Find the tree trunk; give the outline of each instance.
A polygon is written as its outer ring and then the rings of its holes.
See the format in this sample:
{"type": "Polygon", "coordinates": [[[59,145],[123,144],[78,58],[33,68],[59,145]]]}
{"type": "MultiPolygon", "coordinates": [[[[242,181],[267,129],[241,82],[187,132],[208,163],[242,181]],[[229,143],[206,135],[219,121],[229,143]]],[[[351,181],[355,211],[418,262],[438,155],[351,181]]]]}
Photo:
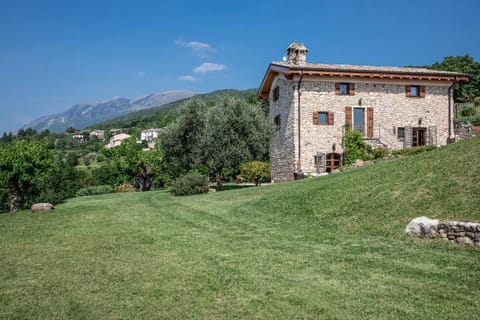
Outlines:
{"type": "Polygon", "coordinates": [[[11,197],[10,208],[10,212],[16,212],[22,209],[24,201],[24,195],[20,189],[21,188],[14,188],[11,197]]]}
{"type": "Polygon", "coordinates": [[[135,183],[139,186],[140,191],[147,191],[151,190],[153,181],[154,179],[154,175],[153,171],[149,165],[145,163],[141,162],[139,165],[141,172],[136,175],[134,179],[135,183]]]}
{"type": "Polygon", "coordinates": [[[223,184],[221,178],[222,169],[219,169],[216,173],[216,190],[218,191],[222,190],[223,186],[223,184]]]}

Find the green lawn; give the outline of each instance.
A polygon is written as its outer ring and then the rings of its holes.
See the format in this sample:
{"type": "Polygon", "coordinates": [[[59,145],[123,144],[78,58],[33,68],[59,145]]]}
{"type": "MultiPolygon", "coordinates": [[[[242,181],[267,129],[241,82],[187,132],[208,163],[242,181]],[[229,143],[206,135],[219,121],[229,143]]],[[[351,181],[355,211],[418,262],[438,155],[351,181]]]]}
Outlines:
{"type": "Polygon", "coordinates": [[[473,139],[419,155],[351,170],[330,176],[258,188],[249,188],[188,197],[174,197],[165,191],[106,195],[71,199],[52,212],[34,214],[27,211],[0,215],[0,319],[158,319],[217,318],[398,319],[478,319],[480,307],[480,247],[461,246],[437,240],[410,239],[402,231],[412,218],[424,215],[434,218],[480,221],[480,139],[473,139]]]}

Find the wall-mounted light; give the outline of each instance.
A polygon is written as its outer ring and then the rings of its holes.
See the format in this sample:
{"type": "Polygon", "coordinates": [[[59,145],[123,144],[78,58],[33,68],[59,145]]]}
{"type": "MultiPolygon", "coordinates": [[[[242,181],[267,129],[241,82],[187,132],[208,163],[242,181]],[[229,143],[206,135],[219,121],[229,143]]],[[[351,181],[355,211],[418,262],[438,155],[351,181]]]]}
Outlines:
{"type": "Polygon", "coordinates": [[[422,125],[422,119],[423,121],[422,117],[419,117],[418,120],[418,125],[422,125]]]}
{"type": "Polygon", "coordinates": [[[358,101],[358,105],[361,106],[362,104],[362,99],[361,97],[358,101]]]}
{"type": "Polygon", "coordinates": [[[336,150],[336,143],[333,143],[332,146],[332,151],[335,152],[336,150]]]}

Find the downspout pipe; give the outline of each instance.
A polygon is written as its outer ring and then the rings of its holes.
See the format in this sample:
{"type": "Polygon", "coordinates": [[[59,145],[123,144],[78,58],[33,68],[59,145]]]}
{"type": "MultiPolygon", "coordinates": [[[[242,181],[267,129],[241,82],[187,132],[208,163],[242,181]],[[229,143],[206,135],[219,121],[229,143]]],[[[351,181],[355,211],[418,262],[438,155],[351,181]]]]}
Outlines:
{"type": "Polygon", "coordinates": [[[457,80],[456,77],[454,81],[452,84],[448,89],[448,143],[452,142],[452,105],[453,89],[456,84],[457,84],[457,80]]]}
{"type": "Polygon", "coordinates": [[[301,173],[302,168],[301,161],[301,92],[301,85],[304,75],[303,69],[302,71],[301,69],[301,73],[297,86],[297,91],[298,101],[297,106],[298,134],[298,158],[297,171],[301,173]]]}

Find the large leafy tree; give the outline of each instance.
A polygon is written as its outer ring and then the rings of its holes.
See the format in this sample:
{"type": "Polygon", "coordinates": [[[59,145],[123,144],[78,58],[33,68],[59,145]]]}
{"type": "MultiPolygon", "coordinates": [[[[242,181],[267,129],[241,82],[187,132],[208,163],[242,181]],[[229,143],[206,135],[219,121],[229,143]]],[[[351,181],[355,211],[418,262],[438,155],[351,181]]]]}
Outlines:
{"type": "Polygon", "coordinates": [[[225,99],[208,110],[206,117],[205,128],[201,145],[202,155],[202,159],[209,169],[215,172],[217,190],[222,189],[222,181],[221,179],[223,168],[239,167],[244,162],[252,160],[262,160],[268,157],[268,149],[269,143],[273,130],[271,123],[258,105],[249,103],[244,100],[236,99],[225,99]]]}
{"type": "Polygon", "coordinates": [[[164,171],[164,162],[162,154],[159,150],[147,151],[142,150],[141,145],[137,144],[133,136],[125,141],[124,140],[120,146],[104,151],[110,159],[111,157],[111,165],[122,175],[127,177],[137,185],[140,191],[147,191],[152,189],[154,180],[164,171]]]}
{"type": "Polygon", "coordinates": [[[444,58],[442,62],[437,62],[432,65],[431,68],[439,70],[457,72],[461,72],[470,75],[470,81],[466,83],[460,83],[454,90],[454,100],[457,102],[472,102],[476,96],[480,96],[480,63],[475,61],[471,56],[467,55],[463,56],[449,56],[444,58]]]}
{"type": "Polygon", "coordinates": [[[173,170],[172,175],[177,176],[187,172],[198,167],[201,161],[201,157],[202,151],[200,146],[205,128],[207,104],[203,101],[195,100],[191,100],[181,107],[177,113],[176,120],[168,126],[166,132],[161,135],[160,142],[161,148],[165,154],[165,158],[173,170]]]}
{"type": "Polygon", "coordinates": [[[34,198],[37,186],[41,184],[51,176],[52,176],[56,169],[55,160],[46,144],[36,141],[32,141],[18,140],[4,147],[0,148],[0,183],[7,192],[10,198],[10,211],[14,212],[23,208],[29,197],[34,198]]]}

